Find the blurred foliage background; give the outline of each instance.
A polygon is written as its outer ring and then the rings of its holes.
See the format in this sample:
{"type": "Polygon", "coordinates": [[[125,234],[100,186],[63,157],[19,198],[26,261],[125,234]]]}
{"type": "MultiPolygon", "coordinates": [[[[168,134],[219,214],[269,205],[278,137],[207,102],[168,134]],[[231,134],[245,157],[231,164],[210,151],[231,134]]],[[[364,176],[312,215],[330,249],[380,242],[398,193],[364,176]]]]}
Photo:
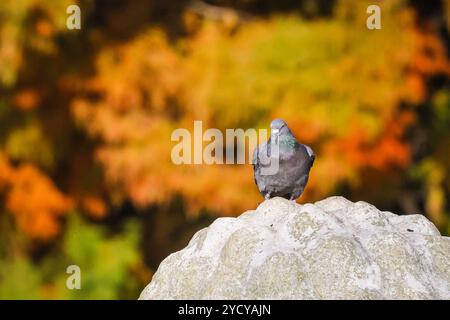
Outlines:
{"type": "Polygon", "coordinates": [[[173,165],[170,159],[172,131],[177,128],[192,129],[194,120],[202,120],[205,128],[266,128],[273,117],[285,118],[299,140],[312,146],[318,156],[309,183],[299,202],[314,201],[332,195],[367,201],[381,209],[403,214],[423,213],[445,234],[450,234],[450,59],[450,0],[386,0],[282,1],[260,0],[161,1],[151,0],[3,0],[0,4],[0,299],[136,299],[165,256],[185,246],[193,233],[221,215],[235,215],[256,207],[262,200],[254,183],[251,165],[173,165]],[[72,263],[81,266],[82,290],[66,290],[66,267],[72,263]],[[81,7],[82,30],[66,29],[66,7],[75,3],[81,7]],[[371,3],[381,6],[382,30],[366,29],[367,8],[371,3]]]}

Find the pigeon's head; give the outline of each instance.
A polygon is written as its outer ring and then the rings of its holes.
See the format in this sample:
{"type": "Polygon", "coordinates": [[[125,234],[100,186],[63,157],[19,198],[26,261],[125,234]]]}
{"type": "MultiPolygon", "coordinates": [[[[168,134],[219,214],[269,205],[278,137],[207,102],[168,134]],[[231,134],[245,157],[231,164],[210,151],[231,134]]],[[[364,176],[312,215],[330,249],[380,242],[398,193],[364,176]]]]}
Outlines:
{"type": "Polygon", "coordinates": [[[270,125],[272,135],[278,135],[287,134],[291,133],[291,132],[287,125],[285,121],[279,118],[277,118],[272,121],[270,125]]]}

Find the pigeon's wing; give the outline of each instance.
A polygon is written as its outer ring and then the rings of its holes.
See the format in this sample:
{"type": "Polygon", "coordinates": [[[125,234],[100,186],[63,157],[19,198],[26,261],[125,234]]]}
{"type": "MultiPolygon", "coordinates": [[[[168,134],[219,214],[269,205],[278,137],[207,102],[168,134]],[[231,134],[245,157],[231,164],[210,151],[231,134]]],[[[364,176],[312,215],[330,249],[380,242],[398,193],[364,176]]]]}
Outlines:
{"type": "Polygon", "coordinates": [[[254,149],[252,161],[252,163],[255,167],[255,165],[259,165],[260,161],[260,155],[268,152],[267,149],[267,143],[262,143],[254,149]]]}
{"type": "Polygon", "coordinates": [[[259,154],[265,150],[266,150],[266,144],[264,143],[255,148],[253,153],[252,162],[254,173],[254,180],[256,185],[258,186],[259,170],[260,165],[259,158],[259,154]]]}
{"type": "Polygon", "coordinates": [[[313,150],[307,145],[302,145],[305,147],[308,154],[311,160],[311,166],[312,168],[315,158],[315,154],[313,150]]]}

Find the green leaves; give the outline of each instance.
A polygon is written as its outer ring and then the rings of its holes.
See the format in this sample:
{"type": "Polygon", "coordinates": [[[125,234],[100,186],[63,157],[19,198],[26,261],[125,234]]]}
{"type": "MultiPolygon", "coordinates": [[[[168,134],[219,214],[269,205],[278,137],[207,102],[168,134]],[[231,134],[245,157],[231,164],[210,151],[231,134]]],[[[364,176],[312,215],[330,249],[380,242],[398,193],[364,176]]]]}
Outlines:
{"type": "Polygon", "coordinates": [[[51,142],[44,134],[38,124],[31,124],[21,128],[19,128],[11,131],[6,141],[5,150],[12,159],[31,162],[37,164],[42,167],[47,169],[51,169],[55,163],[54,157],[55,153],[52,147],[51,142]]]}
{"type": "MultiPolygon", "coordinates": [[[[107,299],[136,298],[144,284],[131,273],[132,269],[145,268],[142,264],[138,251],[139,227],[136,220],[127,220],[121,231],[115,235],[109,235],[105,228],[91,224],[76,214],[71,214],[67,221],[66,232],[61,245],[53,248],[50,255],[39,261],[33,261],[27,256],[12,256],[8,254],[0,259],[0,299],[107,299]],[[69,290],[66,286],[66,280],[71,275],[66,273],[66,268],[70,265],[78,265],[81,270],[81,290],[69,290]]],[[[2,243],[2,245],[10,245],[10,243],[2,243]]]]}

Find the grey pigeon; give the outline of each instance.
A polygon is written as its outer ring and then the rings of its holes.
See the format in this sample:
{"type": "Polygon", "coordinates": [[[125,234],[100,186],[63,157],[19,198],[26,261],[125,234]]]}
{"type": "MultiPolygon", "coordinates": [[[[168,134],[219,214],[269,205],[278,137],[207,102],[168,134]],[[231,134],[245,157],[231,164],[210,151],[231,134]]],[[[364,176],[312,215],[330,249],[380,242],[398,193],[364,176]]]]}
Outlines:
{"type": "Polygon", "coordinates": [[[278,196],[291,200],[296,200],[303,192],[308,180],[310,171],[315,159],[315,155],[311,148],[298,142],[288,127],[285,121],[281,119],[276,119],[271,122],[271,135],[267,142],[262,144],[256,148],[253,154],[253,162],[255,182],[264,198],[269,199],[278,196]],[[270,170],[274,168],[278,170],[270,170]]]}

